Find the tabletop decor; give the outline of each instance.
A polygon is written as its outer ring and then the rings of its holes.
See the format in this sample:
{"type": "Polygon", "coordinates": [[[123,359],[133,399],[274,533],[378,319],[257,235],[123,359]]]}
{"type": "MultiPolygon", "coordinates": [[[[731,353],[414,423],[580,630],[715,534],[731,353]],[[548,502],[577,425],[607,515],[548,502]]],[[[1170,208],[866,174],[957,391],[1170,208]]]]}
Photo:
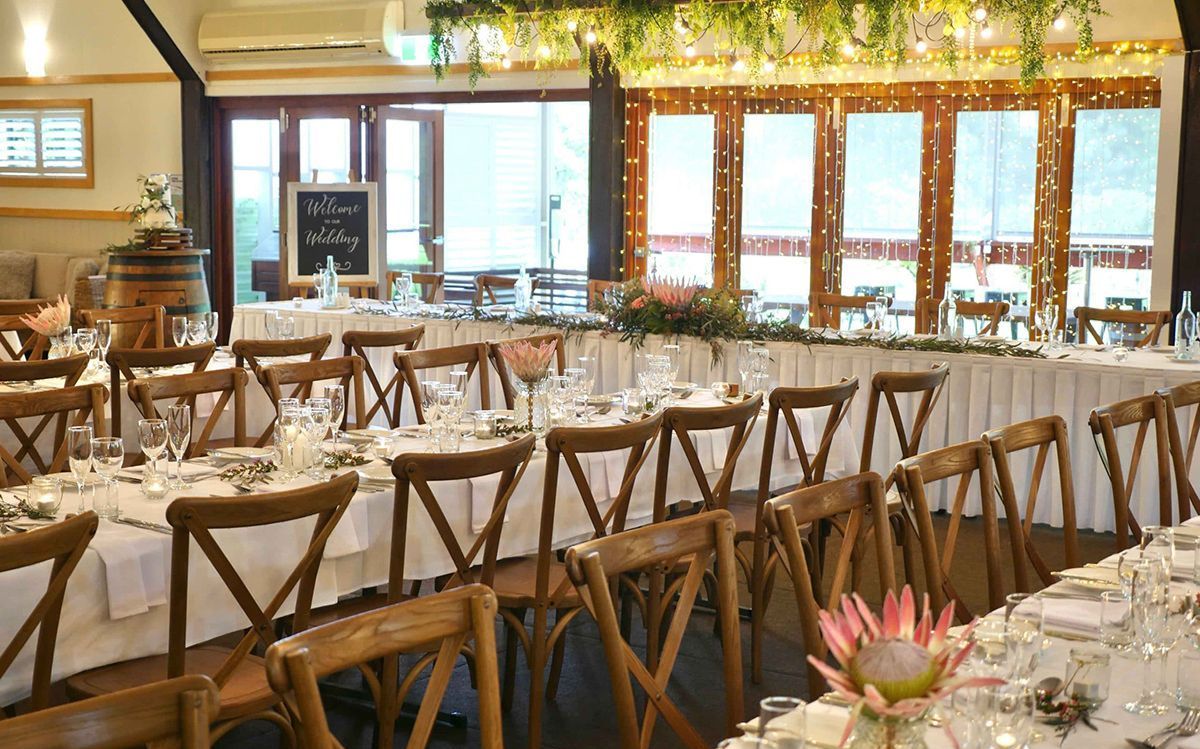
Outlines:
{"type": "Polygon", "coordinates": [[[536,346],[526,340],[502,345],[498,349],[515,379],[514,420],[525,424],[528,431],[539,434],[545,429],[548,410],[547,395],[547,381],[551,361],[555,353],[555,343],[549,342],[536,346]]]}
{"type": "Polygon", "coordinates": [[[372,461],[366,455],[348,450],[324,450],[324,464],[326,469],[333,470],[344,467],[356,467],[364,465],[372,461]]]}
{"type": "Polygon", "coordinates": [[[171,229],[176,228],[176,211],[172,201],[169,177],[165,174],[153,174],[149,176],[141,175],[137,178],[141,186],[141,192],[138,202],[124,208],[130,213],[131,220],[150,230],[171,229]]]}
{"type": "Polygon", "coordinates": [[[977,354],[1013,358],[1042,359],[1049,358],[1043,346],[1023,347],[1012,342],[996,341],[946,340],[935,338],[917,338],[893,334],[865,336],[848,336],[836,331],[823,331],[781,321],[770,321],[747,325],[744,339],[777,342],[791,342],[812,345],[835,345],[877,348],[900,351],[916,351],[936,353],[977,354]]]}
{"type": "Polygon", "coordinates": [[[714,348],[714,361],[719,357],[720,340],[738,340],[746,324],[739,302],[727,290],[707,288],[688,279],[653,276],[626,282],[610,289],[608,297],[600,302],[600,309],[623,340],[640,347],[647,335],[691,335],[706,341],[714,348]]]}
{"type": "Polygon", "coordinates": [[[859,594],[841,597],[841,612],[821,611],[819,625],[825,642],[841,670],[811,655],[807,659],[824,677],[836,693],[853,705],[841,744],[857,748],[918,749],[924,747],[925,717],[927,710],[959,688],[1001,685],[1003,680],[988,678],[956,678],[956,672],[974,647],[969,638],[976,621],[969,623],[954,643],[946,637],[954,618],[954,604],[947,604],[934,624],[929,599],[925,596],[919,621],[912,588],[906,584],[899,598],[890,590],[883,604],[883,620],[879,620],[859,594]]]}
{"type": "Polygon", "coordinates": [[[257,460],[247,463],[240,463],[222,470],[218,475],[219,479],[225,482],[236,482],[246,484],[251,484],[270,480],[270,474],[276,471],[278,467],[273,460],[257,460]]]}
{"type": "Polygon", "coordinates": [[[49,358],[54,359],[70,356],[73,349],[72,331],[70,326],[71,316],[71,304],[61,293],[56,302],[40,308],[36,314],[23,316],[19,319],[32,330],[46,337],[50,342],[49,358]]]}

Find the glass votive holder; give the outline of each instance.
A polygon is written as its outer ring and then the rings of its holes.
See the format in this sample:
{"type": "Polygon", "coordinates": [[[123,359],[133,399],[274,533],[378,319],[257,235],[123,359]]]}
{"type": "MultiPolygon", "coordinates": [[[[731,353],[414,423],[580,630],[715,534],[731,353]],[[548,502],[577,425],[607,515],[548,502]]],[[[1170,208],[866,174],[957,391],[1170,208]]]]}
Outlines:
{"type": "Polygon", "coordinates": [[[803,700],[788,696],[766,697],[760,701],[758,735],[774,743],[778,749],[803,749],[805,741],[805,704],[803,700]]]}
{"type": "Polygon", "coordinates": [[[304,301],[303,297],[295,296],[292,300],[293,307],[298,308],[302,307],[303,301],[304,301]]]}
{"type": "Polygon", "coordinates": [[[144,473],[141,485],[141,492],[147,499],[154,500],[160,500],[166,497],[169,489],[167,475],[153,470],[152,472],[148,467],[144,473]]]}
{"type": "Polygon", "coordinates": [[[1101,606],[1099,627],[1100,633],[1100,641],[1105,647],[1118,652],[1128,651],[1132,646],[1134,631],[1134,623],[1129,599],[1120,591],[1103,591],[1101,595],[1101,606]]]}
{"type": "Polygon", "coordinates": [[[40,516],[51,517],[56,515],[61,505],[63,492],[61,483],[58,479],[48,476],[37,476],[32,478],[28,486],[28,503],[31,509],[40,516]]]}
{"type": "Polygon", "coordinates": [[[1180,651],[1178,662],[1178,674],[1176,698],[1177,706],[1185,711],[1190,710],[1200,709],[1200,652],[1189,648],[1185,648],[1180,651]]]}
{"type": "Polygon", "coordinates": [[[119,481],[104,481],[99,483],[94,487],[93,509],[100,518],[115,520],[120,517],[119,502],[119,481]]]}
{"type": "Polygon", "coordinates": [[[491,410],[479,410],[474,413],[474,429],[473,433],[475,438],[481,440],[494,439],[497,434],[497,420],[495,411],[491,410]]]}
{"type": "Polygon", "coordinates": [[[727,397],[729,393],[729,383],[720,381],[711,382],[710,391],[714,398],[719,399],[723,399],[727,397]]]}
{"type": "Polygon", "coordinates": [[[1106,652],[1092,648],[1073,648],[1069,651],[1064,680],[1068,695],[1092,707],[1098,707],[1107,699],[1111,672],[1110,655],[1106,652]]]}
{"type": "Polygon", "coordinates": [[[625,415],[630,416],[636,416],[642,414],[645,408],[645,398],[641,388],[631,387],[622,390],[622,404],[625,415]]]}

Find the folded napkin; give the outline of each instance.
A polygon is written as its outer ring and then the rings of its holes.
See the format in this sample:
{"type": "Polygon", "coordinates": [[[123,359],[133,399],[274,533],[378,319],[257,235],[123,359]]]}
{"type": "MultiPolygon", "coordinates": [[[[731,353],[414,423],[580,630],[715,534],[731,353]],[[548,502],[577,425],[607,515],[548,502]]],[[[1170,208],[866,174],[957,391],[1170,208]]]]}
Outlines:
{"type": "MultiPolygon", "coordinates": [[[[801,412],[796,415],[801,438],[808,449],[814,451],[819,448],[819,439],[814,428],[814,418],[807,412],[801,412]]],[[[788,460],[800,460],[799,448],[795,443],[790,432],[786,427],[786,421],[781,431],[785,433],[785,455],[788,460]]]]}
{"type": "MultiPolygon", "coordinates": [[[[807,747],[819,749],[834,749],[840,745],[849,715],[848,709],[838,705],[817,701],[807,704],[804,709],[775,718],[772,722],[791,732],[803,731],[807,747]]],[[[941,749],[954,745],[942,730],[930,729],[926,731],[926,742],[931,749],[941,749]]],[[[757,735],[759,719],[755,718],[737,726],[750,735],[757,735]]]]}
{"type": "Polygon", "coordinates": [[[104,567],[110,619],[115,620],[148,612],[153,607],[167,603],[166,570],[170,553],[171,536],[112,523],[102,523],[99,531],[90,543],[90,548],[96,551],[104,567]]]}
{"type": "MultiPolygon", "coordinates": [[[[500,474],[492,474],[485,476],[469,479],[471,498],[471,514],[470,519],[472,532],[476,534],[482,532],[491,515],[500,481],[500,474]]],[[[508,519],[506,514],[505,523],[508,519]]]]}
{"type": "Polygon", "coordinates": [[[1099,600],[1073,599],[1042,597],[1044,627],[1049,633],[1059,632],[1070,635],[1082,635],[1092,637],[1098,635],[1101,612],[1101,604],[1099,600]]]}

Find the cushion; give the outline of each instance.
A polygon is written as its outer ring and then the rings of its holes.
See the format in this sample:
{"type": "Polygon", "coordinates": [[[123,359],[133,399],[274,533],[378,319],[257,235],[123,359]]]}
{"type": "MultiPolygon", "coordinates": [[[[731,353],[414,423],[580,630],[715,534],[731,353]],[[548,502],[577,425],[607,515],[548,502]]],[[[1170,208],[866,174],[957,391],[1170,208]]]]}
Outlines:
{"type": "Polygon", "coordinates": [[[59,294],[70,294],[67,284],[67,268],[73,256],[66,253],[39,253],[35,255],[35,269],[33,281],[32,296],[36,298],[56,299],[59,294]]]}
{"type": "Polygon", "coordinates": [[[97,258],[85,256],[71,257],[67,264],[66,271],[66,289],[74,289],[79,279],[99,274],[99,263],[97,258]]]}
{"type": "Polygon", "coordinates": [[[34,256],[28,253],[5,251],[0,253],[0,299],[30,299],[32,291],[36,264],[34,256]]]}

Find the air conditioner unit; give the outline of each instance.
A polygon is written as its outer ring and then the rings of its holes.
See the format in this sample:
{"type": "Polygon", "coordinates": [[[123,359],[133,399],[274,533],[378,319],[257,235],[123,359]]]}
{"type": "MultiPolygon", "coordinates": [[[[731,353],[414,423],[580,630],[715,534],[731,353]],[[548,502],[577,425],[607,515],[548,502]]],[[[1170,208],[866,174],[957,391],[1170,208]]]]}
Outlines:
{"type": "Polygon", "coordinates": [[[403,6],[401,0],[388,0],[341,5],[279,7],[213,12],[204,15],[200,23],[198,39],[200,51],[213,60],[258,60],[385,55],[397,56],[399,32],[403,29],[403,6]]]}

